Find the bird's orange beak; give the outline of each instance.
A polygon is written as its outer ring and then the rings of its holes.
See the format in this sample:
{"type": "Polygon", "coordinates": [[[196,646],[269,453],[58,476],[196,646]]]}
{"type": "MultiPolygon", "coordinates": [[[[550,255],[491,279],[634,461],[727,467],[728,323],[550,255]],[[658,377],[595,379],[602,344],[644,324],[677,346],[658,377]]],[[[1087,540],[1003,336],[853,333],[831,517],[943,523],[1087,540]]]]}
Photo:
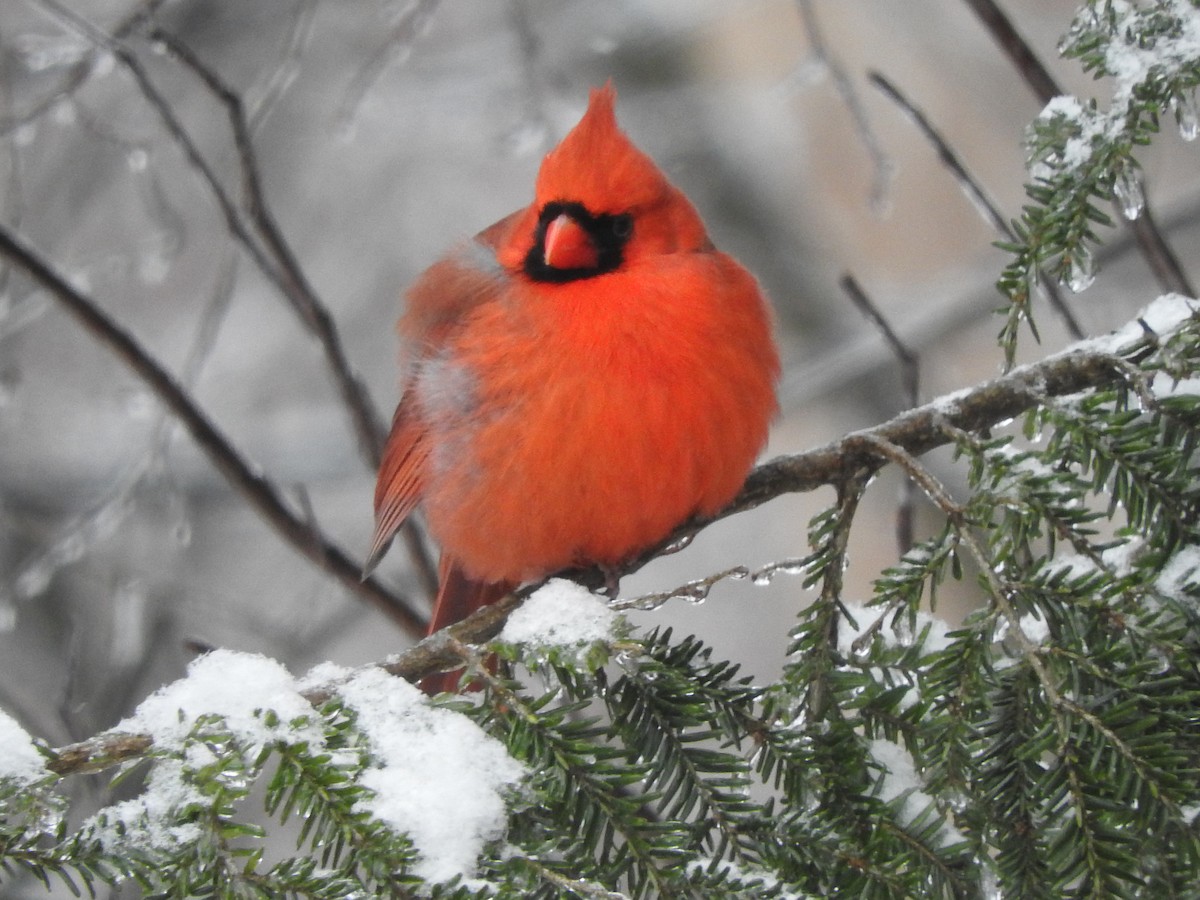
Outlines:
{"type": "Polygon", "coordinates": [[[595,268],[598,264],[598,253],[591,236],[577,221],[563,212],[547,225],[544,243],[544,262],[549,267],[562,270],[595,268]]]}

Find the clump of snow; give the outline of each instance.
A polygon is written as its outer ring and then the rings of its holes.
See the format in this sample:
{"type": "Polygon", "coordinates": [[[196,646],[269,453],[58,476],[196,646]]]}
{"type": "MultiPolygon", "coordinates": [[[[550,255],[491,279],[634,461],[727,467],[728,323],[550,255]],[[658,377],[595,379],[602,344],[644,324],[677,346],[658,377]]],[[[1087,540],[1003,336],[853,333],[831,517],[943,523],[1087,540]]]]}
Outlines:
{"type": "Polygon", "coordinates": [[[281,664],[262,655],[219,649],[199,657],[189,665],[187,676],[158,690],[139,705],[134,714],[115,727],[114,731],[149,734],[159,748],[181,750],[197,718],[207,715],[221,716],[230,732],[253,749],[277,741],[292,743],[307,742],[316,748],[323,744],[323,731],[314,721],[314,710],[298,689],[294,679],[281,664]],[[276,712],[279,722],[269,726],[261,713],[268,710],[276,712]],[[293,726],[294,720],[307,720],[293,726]]]}
{"type": "Polygon", "coordinates": [[[508,755],[503,746],[463,715],[429,705],[426,697],[415,687],[376,668],[367,668],[348,677],[337,690],[357,718],[357,726],[368,739],[373,764],[360,776],[360,783],[374,791],[374,796],[360,805],[363,810],[411,839],[420,857],[414,867],[417,875],[434,882],[445,881],[457,875],[471,876],[484,845],[503,836],[507,820],[504,794],[516,788],[526,772],[521,764],[508,755]]]}
{"type": "Polygon", "coordinates": [[[1115,79],[1114,106],[1125,110],[1133,97],[1134,87],[1150,78],[1155,69],[1158,77],[1171,77],[1200,56],[1200,14],[1187,0],[1170,0],[1166,5],[1179,24],[1178,31],[1157,36],[1152,46],[1144,46],[1132,37],[1137,33],[1137,18],[1142,11],[1139,7],[1124,0],[1113,0],[1112,7],[1117,16],[1114,38],[1105,51],[1105,66],[1115,79]]]}
{"type": "MultiPolygon", "coordinates": [[[[922,610],[916,610],[915,628],[910,629],[906,615],[901,616],[894,629],[886,624],[876,632],[888,647],[911,646],[928,626],[921,648],[925,653],[941,652],[953,643],[950,633],[951,629],[948,623],[936,616],[922,610]]],[[[838,650],[845,656],[852,657],[857,655],[853,648],[854,643],[868,631],[883,612],[883,607],[871,608],[846,600],[844,605],[854,620],[854,624],[845,616],[839,617],[838,650]]]]}
{"type": "Polygon", "coordinates": [[[516,644],[571,647],[611,640],[618,615],[584,587],[566,579],[552,579],[527,599],[509,618],[499,637],[501,641],[516,644]]]}
{"type": "Polygon", "coordinates": [[[183,762],[173,759],[165,759],[157,762],[149,775],[145,789],[138,797],[106,807],[84,823],[84,829],[89,830],[109,854],[138,850],[168,851],[197,841],[204,835],[199,824],[179,821],[181,811],[192,805],[207,806],[206,798],[188,779],[183,762]]]}
{"type": "MultiPolygon", "coordinates": [[[[1112,0],[1111,6],[1118,19],[1105,52],[1105,69],[1113,78],[1113,96],[1108,110],[1104,111],[1083,104],[1073,96],[1054,97],[1042,110],[1039,120],[1065,119],[1074,125],[1074,133],[1066,142],[1061,152],[1035,161],[1031,166],[1031,175],[1038,180],[1047,180],[1059,171],[1070,172],[1086,164],[1098,142],[1110,142],[1120,139],[1128,126],[1130,109],[1138,86],[1154,79],[1171,79],[1200,56],[1200,14],[1188,0],[1170,0],[1162,5],[1177,21],[1178,27],[1170,33],[1158,35],[1150,46],[1145,45],[1139,36],[1143,29],[1137,19],[1145,13],[1142,8],[1125,0],[1112,0]]],[[[1098,13],[1088,7],[1080,14],[1094,17],[1098,13]]],[[[1089,24],[1081,20],[1077,26],[1090,30],[1089,24]]]]}
{"type": "Polygon", "coordinates": [[[8,780],[23,785],[29,785],[39,780],[48,774],[42,757],[32,739],[16,720],[0,709],[0,780],[8,780]]]}
{"type": "Polygon", "coordinates": [[[1081,554],[1063,554],[1047,561],[1042,568],[1042,574],[1048,578],[1063,573],[1064,577],[1071,580],[1094,574],[1098,569],[1096,563],[1090,558],[1081,554]]]}
{"type": "Polygon", "coordinates": [[[1072,170],[1083,166],[1090,159],[1095,142],[1112,129],[1108,118],[1096,110],[1085,106],[1073,96],[1059,96],[1051,100],[1040,113],[1039,119],[1048,120],[1061,117],[1074,122],[1077,132],[1066,141],[1060,157],[1040,160],[1031,167],[1031,175],[1037,180],[1047,180],[1057,168],[1072,170]]]}
{"type": "MultiPolygon", "coordinates": [[[[867,741],[870,754],[883,771],[879,784],[879,796],[885,803],[904,797],[898,818],[899,824],[908,825],[932,802],[931,796],[922,790],[923,784],[917,772],[912,758],[904,747],[890,740],[880,738],[867,741]]],[[[943,823],[939,836],[944,847],[965,839],[955,826],[948,821],[943,823]]]]}
{"type": "Polygon", "coordinates": [[[1019,620],[1019,627],[1029,641],[1036,645],[1043,644],[1050,635],[1049,626],[1045,619],[1033,613],[1029,613],[1022,616],[1019,620]]]}
{"type": "Polygon", "coordinates": [[[132,716],[118,724],[114,731],[149,735],[157,748],[182,754],[181,758],[158,759],[140,796],[105,808],[88,821],[96,836],[110,851],[122,848],[164,850],[198,840],[204,834],[199,826],[178,822],[180,811],[193,804],[207,805],[207,800],[190,779],[189,773],[213,761],[213,751],[199,743],[188,744],[187,739],[200,716],[219,715],[230,733],[244,744],[248,756],[255,756],[260,748],[276,741],[322,747],[325,739],[310,704],[301,695],[293,678],[281,664],[262,655],[216,650],[192,661],[186,677],[162,688],[143,701],[132,716]],[[278,721],[269,725],[264,714],[268,709],[276,714],[278,721]]]}
{"type": "Polygon", "coordinates": [[[1125,538],[1123,542],[1104,550],[1101,554],[1101,558],[1116,576],[1121,577],[1129,575],[1133,570],[1134,563],[1138,557],[1145,549],[1145,541],[1139,536],[1125,538]]]}
{"type": "Polygon", "coordinates": [[[1200,377],[1190,377],[1176,378],[1165,372],[1155,372],[1150,385],[1151,392],[1156,398],[1163,399],[1171,397],[1196,396],[1200,395],[1200,377]]]}
{"type": "Polygon", "coordinates": [[[1136,317],[1121,328],[1107,335],[1083,340],[1069,347],[1065,352],[1085,351],[1119,353],[1144,337],[1148,326],[1159,338],[1169,338],[1200,311],[1196,300],[1177,293],[1169,293],[1160,296],[1144,307],[1136,317]]]}
{"type": "Polygon", "coordinates": [[[1197,600],[1195,594],[1188,594],[1188,589],[1196,590],[1197,582],[1196,573],[1200,566],[1200,546],[1186,546],[1174,554],[1159,574],[1155,584],[1156,589],[1165,596],[1177,601],[1195,604],[1197,600]]]}

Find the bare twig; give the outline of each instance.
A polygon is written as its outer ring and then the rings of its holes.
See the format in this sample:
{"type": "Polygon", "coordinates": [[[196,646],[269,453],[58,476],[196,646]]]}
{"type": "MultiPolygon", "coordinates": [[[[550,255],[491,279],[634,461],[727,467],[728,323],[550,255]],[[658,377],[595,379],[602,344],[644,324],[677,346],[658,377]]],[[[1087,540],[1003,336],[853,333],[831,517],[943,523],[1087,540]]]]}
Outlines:
{"type": "MultiPolygon", "coordinates": [[[[209,188],[231,232],[258,267],[288,301],[320,343],[335,382],[355,428],[361,451],[373,471],[378,468],[385,433],[364,386],[354,373],[346,357],[332,317],[316,295],[275,222],[262,190],[257,161],[240,98],[214,73],[169,34],[154,28],[149,33],[195,74],[226,108],[239,158],[243,194],[253,232],[244,221],[240,206],[231,198],[166,99],[156,90],[139,58],[120,40],[107,34],[56,0],[38,0],[41,6],[67,26],[110,53],[130,72],[141,92],[162,121],[168,133],[209,188]]],[[[413,521],[408,521],[402,531],[407,550],[427,594],[436,592],[436,568],[413,521]]],[[[131,24],[131,28],[142,25],[148,18],[146,14],[131,24]]]]}
{"type": "MultiPolygon", "coordinates": [[[[278,286],[319,342],[344,404],[355,427],[361,449],[373,471],[377,470],[381,459],[384,433],[365,386],[354,372],[346,356],[335,324],[327,309],[312,288],[273,217],[263,191],[249,124],[240,98],[217,74],[170,34],[156,28],[151,34],[153,39],[161,41],[182,64],[196,75],[226,108],[239,158],[246,204],[253,226],[277,264],[278,286]]],[[[436,566],[430,557],[415,523],[410,519],[403,524],[402,533],[408,554],[427,594],[432,595],[437,589],[436,566]]]]}
{"type": "MultiPolygon", "coordinates": [[[[918,107],[909,100],[893,83],[880,73],[872,71],[868,77],[870,82],[901,109],[936,149],[939,159],[951,172],[968,198],[989,224],[1009,241],[1016,237],[1008,221],[941,134],[918,107]]],[[[1042,278],[1038,280],[1052,307],[1062,320],[1070,336],[1076,340],[1082,339],[1085,333],[1053,279],[1042,278]]]]}
{"type": "Polygon", "coordinates": [[[877,212],[886,209],[888,197],[896,166],[883,149],[876,135],[858,94],[844,68],[828,47],[816,16],[811,0],[797,0],[797,8],[814,58],[819,61],[832,78],[834,86],[850,114],[864,146],[872,162],[873,174],[871,194],[871,205],[877,212]]]}
{"type": "MultiPolygon", "coordinates": [[[[983,23],[1042,104],[1065,93],[1027,42],[994,0],[963,0],[983,23]]],[[[1163,290],[1192,296],[1196,293],[1175,254],[1158,227],[1148,208],[1133,220],[1125,219],[1134,233],[1139,248],[1151,271],[1163,290]]]]}
{"type": "Polygon", "coordinates": [[[337,119],[343,129],[349,129],[357,112],[370,89],[390,66],[407,57],[416,41],[429,22],[439,0],[418,0],[413,4],[402,8],[396,19],[376,49],[357,70],[341,101],[337,119]]]}
{"type": "Polygon", "coordinates": [[[378,467],[382,451],[383,428],[362,384],[351,369],[332,318],[316,294],[280,230],[266,201],[249,127],[240,97],[218,75],[172,35],[160,29],[153,29],[149,35],[150,39],[159,42],[187,69],[197,76],[205,86],[225,107],[238,156],[242,182],[243,201],[256,234],[262,241],[274,264],[271,269],[283,294],[310,331],[318,338],[345,405],[351,414],[362,450],[373,468],[378,467]]]}
{"type": "Polygon", "coordinates": [[[57,300],[86,329],[136,373],[181,422],[220,472],[288,543],[359,598],[368,601],[411,634],[424,633],[425,620],[407,600],[387,590],[376,579],[360,579],[361,565],[288,509],[275,486],[238,455],[230,443],[171,376],[135,340],[86,297],[72,287],[31,249],[7,230],[0,227],[0,254],[26,273],[57,300]]]}
{"type": "MultiPolygon", "coordinates": [[[[902,384],[904,388],[908,409],[917,406],[919,399],[919,357],[901,340],[882,313],[851,274],[844,274],[839,283],[855,305],[877,328],[882,334],[900,363],[902,384]]],[[[903,482],[896,512],[895,528],[898,547],[901,556],[911,548],[914,541],[914,512],[915,486],[910,479],[903,482]]]]}

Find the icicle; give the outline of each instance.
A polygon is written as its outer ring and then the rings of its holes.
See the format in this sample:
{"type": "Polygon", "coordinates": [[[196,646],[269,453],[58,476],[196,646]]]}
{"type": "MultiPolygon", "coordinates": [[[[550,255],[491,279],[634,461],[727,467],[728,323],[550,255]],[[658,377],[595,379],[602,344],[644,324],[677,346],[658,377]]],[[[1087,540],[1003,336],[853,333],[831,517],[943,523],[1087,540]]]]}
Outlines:
{"type": "Polygon", "coordinates": [[[1114,181],[1114,194],[1125,218],[1130,221],[1137,219],[1141,214],[1145,205],[1145,200],[1141,175],[1141,171],[1136,165],[1130,164],[1123,167],[1114,181]]]}
{"type": "Polygon", "coordinates": [[[662,555],[670,555],[681,551],[689,546],[694,539],[695,534],[688,534],[668,544],[662,551],[662,555]]]}
{"type": "Polygon", "coordinates": [[[804,574],[808,569],[804,560],[794,559],[789,559],[772,563],[755,572],[750,576],[753,584],[757,586],[766,586],[772,583],[775,576],[780,574],[793,575],[804,574]]]}
{"type": "Polygon", "coordinates": [[[1177,98],[1175,104],[1175,113],[1181,137],[1186,141],[1194,141],[1200,133],[1200,116],[1198,112],[1194,93],[1182,95],[1177,98]]]}
{"type": "Polygon", "coordinates": [[[1073,293],[1079,293],[1085,290],[1095,282],[1095,264],[1090,250],[1081,245],[1070,258],[1070,266],[1066,284],[1073,293]]]}

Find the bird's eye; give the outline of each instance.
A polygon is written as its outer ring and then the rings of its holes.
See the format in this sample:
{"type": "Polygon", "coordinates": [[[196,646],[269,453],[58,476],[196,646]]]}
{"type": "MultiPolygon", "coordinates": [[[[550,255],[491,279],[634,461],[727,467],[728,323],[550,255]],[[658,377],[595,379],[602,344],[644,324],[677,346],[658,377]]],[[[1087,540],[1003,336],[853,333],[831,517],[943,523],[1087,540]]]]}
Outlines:
{"type": "Polygon", "coordinates": [[[632,233],[633,225],[632,216],[627,214],[619,215],[613,217],[611,223],[611,231],[614,236],[620,239],[627,239],[632,233]]]}

